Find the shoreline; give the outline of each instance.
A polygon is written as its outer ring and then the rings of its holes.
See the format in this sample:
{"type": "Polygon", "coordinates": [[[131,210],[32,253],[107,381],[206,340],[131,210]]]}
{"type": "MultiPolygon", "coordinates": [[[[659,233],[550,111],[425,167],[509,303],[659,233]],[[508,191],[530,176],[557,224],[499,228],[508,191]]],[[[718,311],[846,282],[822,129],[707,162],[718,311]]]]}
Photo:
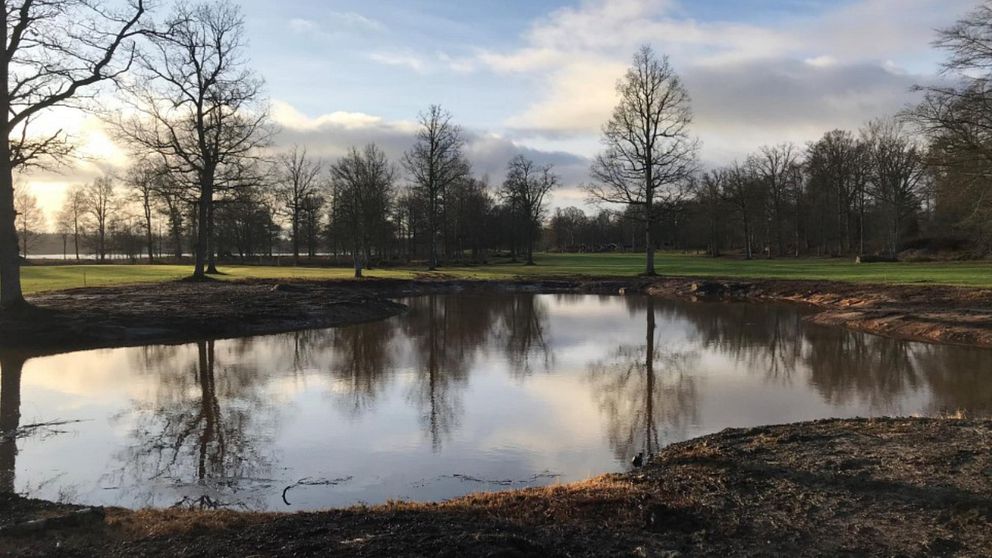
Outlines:
{"type": "MultiPolygon", "coordinates": [[[[94,508],[0,495],[0,555],[171,555],[179,551],[196,554],[390,556],[394,555],[591,556],[603,555],[714,556],[855,554],[860,555],[983,555],[992,542],[992,420],[890,418],[831,420],[725,431],[668,446],[643,468],[563,485],[470,495],[442,502],[404,503],[300,513],[94,508]]],[[[388,318],[407,309],[391,299],[420,295],[477,292],[643,295],[687,300],[738,303],[785,302],[809,305],[818,310],[804,318],[811,322],[918,341],[992,347],[992,290],[941,287],[885,286],[803,281],[732,281],[668,278],[480,281],[434,278],[419,280],[179,282],[121,287],[95,287],[33,296],[29,321],[0,320],[0,349],[11,350],[11,338],[31,341],[14,349],[25,358],[76,350],[279,333],[298,329],[342,326],[388,318]],[[956,322],[955,316],[973,316],[972,322],[956,322]],[[75,345],[63,346],[75,334],[75,345]]]]}
{"type": "Polygon", "coordinates": [[[154,344],[178,344],[204,339],[219,339],[283,333],[298,330],[337,327],[385,319],[405,311],[405,306],[391,299],[413,296],[497,290],[503,292],[599,294],[639,294],[693,301],[782,302],[805,304],[818,310],[804,319],[816,324],[834,326],[910,341],[992,348],[992,289],[936,286],[872,285],[820,281],[764,280],[745,281],[666,277],[648,278],[559,278],[552,279],[472,280],[442,278],[339,280],[253,280],[194,283],[182,281],[124,286],[82,288],[29,296],[30,309],[0,314],[0,348],[33,357],[82,350],[154,344]]]}
{"type": "Polygon", "coordinates": [[[643,468],[565,485],[472,495],[436,503],[397,502],[378,506],[295,513],[263,513],[222,511],[93,509],[0,495],[0,554],[43,555],[165,556],[177,553],[224,556],[264,555],[409,556],[437,555],[532,556],[676,556],[831,555],[980,556],[992,548],[992,485],[986,473],[992,466],[992,421],[952,419],[850,419],[728,430],[666,447],[643,468]]]}

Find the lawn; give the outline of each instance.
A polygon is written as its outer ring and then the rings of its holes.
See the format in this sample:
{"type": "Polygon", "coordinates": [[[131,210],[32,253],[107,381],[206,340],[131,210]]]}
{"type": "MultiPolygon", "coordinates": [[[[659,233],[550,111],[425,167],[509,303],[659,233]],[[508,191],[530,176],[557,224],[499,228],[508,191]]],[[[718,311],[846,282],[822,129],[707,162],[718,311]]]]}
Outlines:
{"type": "MultiPolygon", "coordinates": [[[[888,263],[856,264],[849,260],[831,259],[808,259],[746,260],[665,253],[656,256],[656,271],[661,275],[754,279],[761,278],[784,279],[817,279],[869,283],[926,283],[983,287],[992,287],[992,262],[888,263]]],[[[542,254],[537,259],[539,264],[533,267],[504,263],[473,267],[443,267],[438,273],[454,277],[470,279],[506,279],[518,277],[549,278],[559,276],[633,276],[643,270],[643,254],[542,254]]],[[[24,291],[30,293],[91,286],[166,281],[188,276],[191,270],[189,266],[157,265],[84,265],[46,266],[25,266],[22,271],[24,291]]],[[[352,276],[352,270],[345,268],[329,268],[257,266],[222,266],[223,279],[272,278],[346,279],[352,276]]],[[[366,271],[368,277],[413,278],[426,273],[422,267],[366,271]]]]}

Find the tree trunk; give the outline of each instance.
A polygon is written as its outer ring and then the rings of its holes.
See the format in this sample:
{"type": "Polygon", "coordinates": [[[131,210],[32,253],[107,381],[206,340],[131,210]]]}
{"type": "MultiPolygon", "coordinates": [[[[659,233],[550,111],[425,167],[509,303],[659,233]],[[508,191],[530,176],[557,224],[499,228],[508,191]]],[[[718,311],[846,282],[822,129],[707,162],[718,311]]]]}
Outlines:
{"type": "Polygon", "coordinates": [[[214,228],[214,205],[212,199],[208,206],[207,217],[206,237],[207,249],[207,274],[219,274],[216,264],[216,250],[214,228]]]}
{"type": "Polygon", "coordinates": [[[299,209],[295,208],[293,209],[292,224],[292,246],[294,261],[294,265],[299,266],[300,264],[300,245],[299,236],[300,232],[299,219],[299,209]]]}
{"type": "MultiPolygon", "coordinates": [[[[14,205],[14,198],[12,169],[10,161],[9,128],[9,111],[10,107],[9,86],[9,64],[0,60],[0,130],[4,130],[4,141],[0,141],[0,206],[0,308],[8,308],[24,304],[20,278],[20,264],[16,226],[16,213],[14,205]]],[[[7,45],[8,39],[7,10],[0,10],[0,44],[7,45]]]]}
{"type": "Polygon", "coordinates": [[[212,189],[209,187],[202,187],[201,195],[199,201],[197,209],[197,230],[194,259],[194,272],[193,276],[196,280],[205,278],[206,266],[206,252],[208,248],[207,236],[208,206],[211,202],[212,194],[212,189]]]}
{"type": "Polygon", "coordinates": [[[655,276],[655,253],[652,235],[652,227],[654,218],[653,203],[653,197],[654,191],[651,165],[647,165],[645,173],[646,186],[645,191],[645,244],[646,262],[644,276],[655,276]]]}

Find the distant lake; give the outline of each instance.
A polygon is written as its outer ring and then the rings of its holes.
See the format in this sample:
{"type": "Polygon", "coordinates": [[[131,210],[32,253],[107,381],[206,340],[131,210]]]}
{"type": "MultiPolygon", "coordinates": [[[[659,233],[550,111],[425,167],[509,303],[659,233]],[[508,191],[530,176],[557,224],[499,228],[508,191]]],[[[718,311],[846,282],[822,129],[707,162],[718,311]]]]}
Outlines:
{"type": "Polygon", "coordinates": [[[0,438],[0,489],[35,497],[97,505],[300,510],[383,502],[390,499],[437,500],[485,490],[500,490],[575,481],[606,472],[627,470],[635,454],[656,452],[668,444],[724,429],[832,417],[965,413],[985,417],[992,409],[992,351],[906,342],[804,323],[804,306],[681,302],[632,297],[508,294],[461,294],[408,298],[409,312],[385,321],[344,328],[181,345],[89,351],[26,360],[13,353],[0,354],[0,431],[20,433],[0,438]]]}

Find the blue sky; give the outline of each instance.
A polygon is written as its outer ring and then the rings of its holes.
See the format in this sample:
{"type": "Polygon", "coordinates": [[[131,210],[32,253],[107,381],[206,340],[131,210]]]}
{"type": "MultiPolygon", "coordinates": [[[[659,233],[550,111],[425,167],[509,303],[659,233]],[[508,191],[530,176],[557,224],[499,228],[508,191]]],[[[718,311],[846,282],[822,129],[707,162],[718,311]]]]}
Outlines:
{"type": "MultiPolygon", "coordinates": [[[[276,122],[282,127],[278,146],[305,145],[313,153],[332,160],[352,145],[376,141],[397,161],[411,142],[417,112],[436,102],[450,110],[469,136],[468,154],[477,173],[499,183],[507,159],[520,152],[557,166],[566,186],[554,196],[554,206],[585,204],[580,185],[588,179],[589,158],[599,149],[598,132],[615,102],[614,86],[634,51],[645,42],[669,57],[689,88],[695,114],[694,130],[703,143],[701,159],[706,166],[729,163],[764,145],[791,142],[801,146],[833,128],[856,129],[872,118],[890,116],[916,100],[912,85],[934,80],[941,54],[931,48],[935,28],[947,26],[974,6],[978,0],[468,0],[240,0],[246,19],[252,67],[265,79],[276,122]]],[[[69,181],[90,179],[107,166],[82,164],[61,177],[38,177],[49,185],[50,205],[69,181]]]]}

